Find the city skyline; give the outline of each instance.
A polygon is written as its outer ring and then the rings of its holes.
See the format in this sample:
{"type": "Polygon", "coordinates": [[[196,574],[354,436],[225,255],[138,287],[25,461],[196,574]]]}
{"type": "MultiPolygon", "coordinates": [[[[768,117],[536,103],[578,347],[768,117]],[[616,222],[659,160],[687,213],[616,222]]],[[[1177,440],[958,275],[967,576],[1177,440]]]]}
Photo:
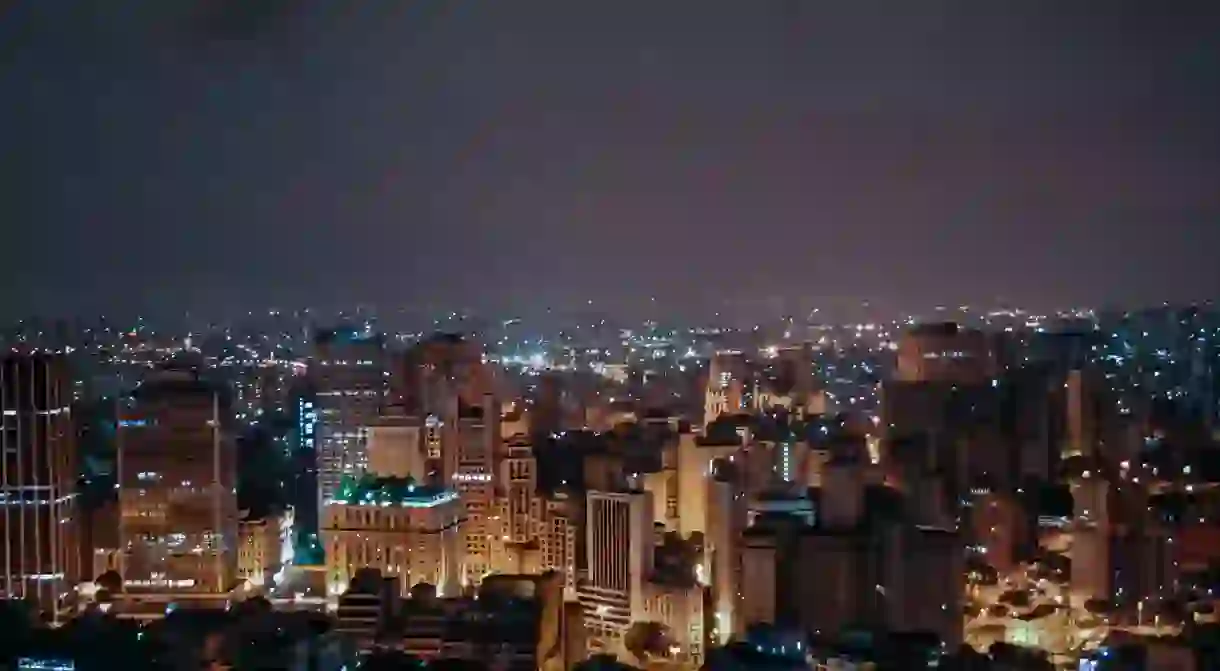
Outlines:
{"type": "Polygon", "coordinates": [[[827,669],[1069,671],[1220,669],[1220,407],[1220,85],[1220,12],[1027,3],[672,0],[655,3],[253,0],[0,2],[0,621],[0,668],[33,671],[112,669],[460,669],[508,671],[827,669]]]}
{"type": "Polygon", "coordinates": [[[868,301],[892,313],[941,304],[1109,305],[1210,299],[1220,279],[1207,254],[1216,244],[1220,171],[1219,100],[1209,83],[1220,56],[1207,39],[1213,18],[1115,8],[1102,17],[1030,5],[999,15],[949,1],[918,16],[865,2],[847,10],[787,4],[670,3],[642,15],[622,6],[582,7],[543,2],[509,8],[428,3],[344,11],[313,2],[263,4],[174,2],[113,13],[79,2],[15,5],[0,31],[6,50],[0,85],[12,102],[0,110],[5,145],[0,218],[15,223],[0,261],[0,315],[233,313],[278,305],[402,304],[523,315],[584,305],[637,319],[657,310],[689,320],[723,311],[743,320],[831,303],[868,301]]]}

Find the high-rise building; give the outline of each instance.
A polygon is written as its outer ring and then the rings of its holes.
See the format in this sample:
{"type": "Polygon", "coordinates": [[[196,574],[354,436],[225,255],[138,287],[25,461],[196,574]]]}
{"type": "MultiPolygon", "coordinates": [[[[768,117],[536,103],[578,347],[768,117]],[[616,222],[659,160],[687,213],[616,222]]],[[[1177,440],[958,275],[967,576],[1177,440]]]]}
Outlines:
{"type": "Polygon", "coordinates": [[[904,382],[940,382],[970,385],[984,383],[997,375],[998,370],[996,353],[992,342],[987,335],[981,331],[963,328],[954,322],[918,325],[904,333],[899,342],[895,379],[904,382]]]}
{"type": "Polygon", "coordinates": [[[717,352],[710,361],[708,378],[705,387],[704,416],[704,426],[709,425],[723,414],[733,414],[741,411],[745,404],[744,392],[748,374],[748,365],[742,353],[735,351],[717,352]]]}
{"type": "Polygon", "coordinates": [[[564,492],[556,492],[547,497],[543,521],[539,541],[542,566],[544,570],[552,570],[563,574],[565,599],[574,600],[576,593],[578,557],[577,543],[578,535],[583,528],[584,516],[584,499],[571,496],[564,492]]]}
{"type": "Polygon", "coordinates": [[[537,481],[536,462],[533,455],[531,442],[524,436],[518,436],[511,439],[504,445],[505,457],[501,463],[502,475],[500,479],[504,484],[506,492],[506,503],[504,519],[504,535],[508,542],[519,544],[529,543],[538,536],[538,524],[543,518],[542,506],[544,502],[537,495],[537,481]]]}
{"type": "Polygon", "coordinates": [[[497,571],[497,556],[503,557],[504,539],[502,520],[496,514],[500,483],[496,482],[501,451],[500,444],[499,407],[492,396],[484,396],[482,406],[468,407],[453,395],[441,420],[441,481],[459,491],[465,510],[465,557],[464,580],[466,584],[477,584],[484,576],[497,571]]]}
{"type": "Polygon", "coordinates": [[[492,372],[484,363],[482,348],[476,343],[457,334],[439,333],[416,344],[395,360],[391,386],[391,396],[395,405],[401,405],[408,413],[422,416],[441,414],[451,392],[456,394],[460,402],[469,406],[478,406],[485,395],[494,392],[492,372]]]}
{"type": "Polygon", "coordinates": [[[311,389],[301,388],[294,393],[293,420],[294,427],[291,434],[289,460],[291,471],[289,494],[290,503],[295,510],[295,532],[305,548],[316,544],[320,520],[317,502],[319,489],[318,484],[318,456],[317,451],[318,429],[318,410],[316,397],[311,389]]]}
{"type": "Polygon", "coordinates": [[[368,330],[338,329],[316,333],[314,341],[314,355],[310,363],[309,372],[316,391],[318,418],[318,467],[319,493],[323,502],[334,494],[343,476],[362,474],[368,466],[366,449],[367,427],[377,420],[386,395],[387,381],[384,359],[384,338],[368,330]]]}
{"type": "Polygon", "coordinates": [[[1101,390],[1102,382],[1085,370],[1070,371],[1064,384],[1065,408],[1065,432],[1062,456],[1084,455],[1096,456],[1100,445],[1104,418],[1101,390]]]}
{"type": "MultiPolygon", "coordinates": [[[[858,467],[838,465],[825,481],[836,486],[822,491],[822,506],[814,525],[793,516],[754,524],[742,537],[743,595],[741,601],[743,617],[750,623],[793,623],[812,631],[840,631],[849,626],[881,627],[896,632],[924,631],[936,634],[947,647],[955,648],[962,640],[961,603],[965,581],[962,543],[956,530],[919,525],[903,518],[887,519],[877,510],[869,510],[867,491],[858,477],[850,477],[858,467]],[[819,580],[804,579],[808,566],[818,566],[819,580]]],[[[876,489],[873,494],[893,496],[894,492],[876,489]]]]}
{"type": "Polygon", "coordinates": [[[735,431],[727,430],[718,432],[709,431],[707,435],[699,435],[688,432],[680,434],[677,449],[677,490],[679,529],[683,535],[706,532],[708,521],[708,479],[712,472],[712,466],[715,460],[738,454],[746,441],[735,431]]]}
{"type": "Polygon", "coordinates": [[[652,501],[648,492],[605,492],[589,491],[586,500],[586,544],[588,577],[578,585],[578,597],[584,611],[590,651],[617,653],[623,652],[623,639],[635,616],[644,612],[645,582],[652,568],[655,543],[652,501]]]}
{"type": "Polygon", "coordinates": [[[421,482],[427,481],[429,477],[424,441],[424,428],[418,417],[402,413],[400,407],[390,407],[367,429],[368,472],[383,477],[412,478],[421,482]]]}
{"type": "Polygon", "coordinates": [[[0,357],[0,445],[3,449],[0,465],[0,505],[4,510],[0,525],[3,548],[0,596],[32,599],[56,622],[71,609],[72,587],[82,576],[79,526],[81,522],[77,501],[74,429],[70,413],[71,381],[64,358],[52,355],[6,353],[0,357]]]}
{"type": "Polygon", "coordinates": [[[117,438],[117,478],[120,512],[120,563],[126,591],[175,592],[217,594],[230,590],[235,581],[238,514],[236,502],[236,460],[228,398],[216,387],[191,370],[165,370],[147,377],[129,398],[119,403],[117,438]]]}
{"type": "Polygon", "coordinates": [[[531,440],[526,435],[516,435],[506,441],[498,467],[497,509],[492,521],[499,530],[501,543],[493,543],[493,547],[504,549],[495,553],[495,571],[501,573],[540,574],[551,570],[562,576],[565,594],[575,596],[576,535],[583,517],[579,502],[563,492],[543,492],[539,490],[538,467],[531,440]]]}
{"type": "Polygon", "coordinates": [[[743,588],[741,560],[741,536],[747,524],[748,508],[741,477],[736,464],[726,459],[717,459],[708,480],[707,528],[705,536],[703,575],[710,577],[714,610],[713,634],[717,642],[726,643],[733,635],[743,633],[745,623],[738,616],[743,588]]]}

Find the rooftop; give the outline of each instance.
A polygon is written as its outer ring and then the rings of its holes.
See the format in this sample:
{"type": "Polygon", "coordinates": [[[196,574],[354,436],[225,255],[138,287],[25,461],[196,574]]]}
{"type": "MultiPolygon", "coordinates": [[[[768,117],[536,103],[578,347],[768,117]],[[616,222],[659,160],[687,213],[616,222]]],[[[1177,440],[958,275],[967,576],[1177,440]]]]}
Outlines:
{"type": "Polygon", "coordinates": [[[328,504],[356,505],[388,507],[393,506],[423,508],[429,508],[458,499],[458,493],[451,489],[417,483],[413,478],[377,477],[366,475],[358,478],[349,476],[344,478],[336,495],[328,504]]]}

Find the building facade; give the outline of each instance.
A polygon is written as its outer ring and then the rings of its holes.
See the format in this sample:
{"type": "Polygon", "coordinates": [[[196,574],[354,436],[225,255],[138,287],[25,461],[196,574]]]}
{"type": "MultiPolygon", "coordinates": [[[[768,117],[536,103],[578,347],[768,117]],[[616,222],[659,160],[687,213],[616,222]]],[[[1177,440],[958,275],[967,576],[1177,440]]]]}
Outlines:
{"type": "Polygon", "coordinates": [[[314,353],[309,365],[309,374],[314,387],[318,420],[317,427],[317,448],[319,495],[322,503],[333,496],[343,476],[363,474],[367,467],[367,427],[377,420],[386,395],[387,385],[384,338],[367,330],[337,329],[317,333],[314,340],[314,353]]]}
{"type": "Polygon", "coordinates": [[[414,585],[422,582],[434,585],[440,595],[453,595],[459,593],[462,562],[462,528],[464,521],[464,509],[458,494],[455,490],[419,484],[411,479],[365,477],[345,479],[336,497],[329,500],[324,512],[321,533],[326,554],[327,580],[332,594],[340,593],[360,568],[376,569],[388,576],[397,576],[404,593],[414,585]]]}
{"type": "Polygon", "coordinates": [[[129,398],[120,402],[117,433],[118,459],[120,571],[127,591],[223,593],[235,583],[237,554],[236,455],[232,434],[228,401],[218,388],[200,378],[193,370],[160,371],[146,379],[129,398]]]}
{"type": "Polygon", "coordinates": [[[81,576],[80,515],[77,502],[74,428],[70,413],[72,383],[64,358],[53,355],[12,353],[0,355],[0,505],[3,511],[0,526],[3,548],[0,560],[0,594],[7,598],[28,598],[33,600],[56,622],[71,609],[71,588],[81,576]]]}

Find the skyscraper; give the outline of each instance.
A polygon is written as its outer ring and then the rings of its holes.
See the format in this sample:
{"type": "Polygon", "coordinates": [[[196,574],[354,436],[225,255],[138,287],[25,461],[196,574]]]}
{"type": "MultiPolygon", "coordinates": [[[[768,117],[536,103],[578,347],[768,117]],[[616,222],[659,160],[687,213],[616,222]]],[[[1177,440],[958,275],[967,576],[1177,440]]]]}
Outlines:
{"type": "Polygon", "coordinates": [[[396,359],[391,387],[391,396],[396,405],[401,405],[407,413],[423,416],[441,414],[449,394],[456,393],[461,403],[468,406],[478,406],[486,394],[493,393],[492,371],[484,364],[482,348],[476,343],[455,334],[439,333],[416,344],[396,359]]]}
{"type": "Polygon", "coordinates": [[[623,652],[623,639],[632,621],[644,611],[644,584],[653,566],[653,553],[655,544],[651,495],[646,492],[604,492],[588,491],[587,496],[586,543],[588,578],[578,586],[579,598],[584,614],[591,650],[616,653],[623,652]]]}
{"type": "Polygon", "coordinates": [[[70,609],[71,586],[81,577],[76,490],[76,473],[73,426],[70,415],[71,383],[64,358],[43,354],[5,354],[0,357],[0,476],[0,504],[3,508],[0,531],[3,542],[0,597],[33,599],[56,621],[70,609]]]}
{"type": "Polygon", "coordinates": [[[117,431],[119,503],[120,510],[119,561],[126,591],[217,594],[230,590],[235,579],[237,530],[236,477],[236,450],[232,439],[229,401],[221,391],[191,370],[164,370],[151,375],[119,406],[117,431]]]}
{"type": "Polygon", "coordinates": [[[498,495],[503,484],[496,481],[501,452],[501,443],[499,406],[490,395],[484,398],[482,406],[468,407],[461,404],[456,396],[450,396],[449,408],[443,417],[441,455],[443,481],[452,485],[460,494],[466,510],[466,523],[464,527],[466,542],[465,577],[467,583],[474,584],[490,573],[496,572],[497,553],[502,555],[504,546],[503,526],[495,513],[498,495]]]}
{"type": "Polygon", "coordinates": [[[376,422],[386,394],[387,382],[384,360],[384,338],[368,330],[339,329],[317,332],[314,342],[314,354],[308,370],[315,387],[318,413],[317,442],[319,491],[322,502],[332,497],[344,475],[359,475],[367,469],[366,439],[368,426],[376,422]]]}
{"type": "Polygon", "coordinates": [[[904,382],[937,382],[969,385],[982,384],[995,377],[998,371],[995,349],[987,334],[977,330],[961,328],[957,323],[934,323],[916,326],[904,333],[899,342],[895,379],[904,382]]]}

